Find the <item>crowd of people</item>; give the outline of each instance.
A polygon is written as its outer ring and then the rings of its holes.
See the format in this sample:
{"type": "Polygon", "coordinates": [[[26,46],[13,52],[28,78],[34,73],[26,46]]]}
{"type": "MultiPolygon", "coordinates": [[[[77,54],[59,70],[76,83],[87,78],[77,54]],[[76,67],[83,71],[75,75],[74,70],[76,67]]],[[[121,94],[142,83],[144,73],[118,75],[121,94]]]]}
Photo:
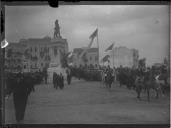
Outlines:
{"type": "Polygon", "coordinates": [[[126,85],[128,89],[135,89],[135,81],[137,76],[141,77],[142,76],[148,76],[150,71],[152,73],[154,77],[158,75],[160,75],[160,79],[164,80],[165,84],[165,86],[163,87],[170,88],[168,80],[169,76],[169,71],[168,67],[164,65],[160,67],[156,67],[154,66],[150,67],[136,68],[122,67],[122,66],[115,68],[116,67],[111,68],[110,66],[105,66],[93,67],[81,66],[81,65],[78,67],[74,66],[70,68],[73,76],[79,79],[83,79],[89,81],[102,81],[103,79],[102,73],[103,75],[103,73],[107,75],[108,75],[106,82],[113,83],[111,82],[118,81],[120,85],[121,86],[126,85]]]}
{"type": "MultiPolygon", "coordinates": [[[[170,87],[167,78],[169,78],[169,69],[164,66],[163,66],[159,68],[152,67],[144,68],[133,68],[123,67],[121,66],[117,68],[108,66],[89,67],[85,66],[75,67],[77,66],[71,66],[66,69],[67,78],[67,84],[70,85],[72,77],[75,77],[79,79],[83,79],[87,81],[103,81],[103,74],[105,74],[104,78],[104,82],[109,85],[110,89],[111,87],[111,83],[118,81],[120,85],[121,86],[126,85],[128,89],[135,89],[135,81],[138,75],[139,76],[148,76],[150,71],[154,75],[163,74],[159,76],[165,81],[166,85],[166,90],[170,90],[170,87]]],[[[13,94],[14,105],[16,114],[15,113],[17,122],[19,122],[23,120],[28,97],[31,93],[35,91],[35,85],[40,84],[44,81],[45,84],[47,84],[47,79],[48,75],[46,70],[41,71],[43,72],[38,71],[38,72],[21,73],[21,72],[17,73],[13,73],[7,72],[5,78],[6,78],[5,95],[9,96],[9,95],[13,94]]],[[[53,84],[55,89],[63,89],[64,87],[64,77],[61,73],[59,74],[58,74],[54,72],[53,75],[53,84]]]]}
{"type": "MultiPolygon", "coordinates": [[[[53,84],[55,89],[58,89],[58,87],[61,89],[65,88],[64,87],[64,77],[62,73],[60,72],[54,72],[53,75],[53,84]]],[[[71,83],[72,76],[71,72],[71,68],[67,67],[69,68],[66,68],[67,79],[65,80],[67,80],[67,84],[70,85],[71,83]]]]}
{"type": "Polygon", "coordinates": [[[91,67],[85,66],[80,65],[79,67],[73,66],[70,67],[72,76],[77,78],[80,79],[78,80],[83,79],[87,81],[100,81],[101,79],[100,72],[101,71],[94,67],[89,68],[91,67]]]}

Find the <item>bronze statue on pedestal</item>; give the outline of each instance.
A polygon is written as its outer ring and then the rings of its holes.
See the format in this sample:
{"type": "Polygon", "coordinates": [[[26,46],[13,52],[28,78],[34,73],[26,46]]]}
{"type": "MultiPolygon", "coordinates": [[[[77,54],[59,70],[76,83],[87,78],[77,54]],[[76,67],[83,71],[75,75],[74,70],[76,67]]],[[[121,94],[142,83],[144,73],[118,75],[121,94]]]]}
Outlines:
{"type": "Polygon", "coordinates": [[[59,24],[57,19],[55,22],[54,34],[54,38],[61,38],[60,31],[60,29],[59,24]]]}

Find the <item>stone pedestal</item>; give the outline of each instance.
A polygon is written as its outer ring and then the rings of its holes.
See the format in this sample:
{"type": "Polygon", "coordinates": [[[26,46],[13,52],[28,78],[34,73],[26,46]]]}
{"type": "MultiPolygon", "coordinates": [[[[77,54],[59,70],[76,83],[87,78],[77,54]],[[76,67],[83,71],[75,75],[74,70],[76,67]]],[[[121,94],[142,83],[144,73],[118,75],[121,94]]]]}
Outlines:
{"type": "Polygon", "coordinates": [[[67,54],[68,50],[68,44],[66,39],[60,38],[55,38],[51,39],[51,48],[50,53],[52,58],[51,59],[49,68],[50,67],[53,66],[54,68],[56,64],[56,66],[61,66],[61,61],[60,63],[61,57],[61,52],[59,51],[66,52],[67,54]],[[54,53],[54,49],[57,49],[57,54],[55,57],[54,53]]]}

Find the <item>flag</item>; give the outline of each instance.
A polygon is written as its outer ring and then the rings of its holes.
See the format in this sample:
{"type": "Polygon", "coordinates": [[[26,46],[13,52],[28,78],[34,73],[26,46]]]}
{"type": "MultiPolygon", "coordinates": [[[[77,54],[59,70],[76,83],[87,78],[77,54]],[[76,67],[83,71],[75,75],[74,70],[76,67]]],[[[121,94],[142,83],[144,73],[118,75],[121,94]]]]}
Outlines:
{"type": "Polygon", "coordinates": [[[73,59],[74,55],[70,55],[72,56],[68,57],[68,63],[72,63],[74,58],[73,59]]]}
{"type": "Polygon", "coordinates": [[[71,62],[69,63],[73,62],[73,56],[74,58],[73,52],[69,52],[67,58],[68,56],[68,62],[71,62]]]}
{"type": "Polygon", "coordinates": [[[88,48],[89,50],[91,46],[95,37],[97,36],[98,30],[97,28],[90,36],[89,38],[91,39],[90,43],[89,43],[88,47],[86,47],[83,51],[80,56],[81,58],[85,53],[86,51],[87,53],[88,48]]]}
{"type": "Polygon", "coordinates": [[[97,35],[98,31],[98,29],[96,29],[90,36],[89,38],[93,40],[97,35]]]}
{"type": "Polygon", "coordinates": [[[90,43],[89,43],[88,47],[86,47],[83,51],[80,56],[81,57],[86,53],[84,52],[88,52],[87,51],[91,46],[95,37],[97,36],[98,30],[97,28],[90,36],[89,38],[91,39],[90,43]]]}
{"type": "Polygon", "coordinates": [[[105,51],[106,53],[108,50],[112,50],[112,49],[114,45],[114,43],[110,45],[105,51]]]}
{"type": "Polygon", "coordinates": [[[103,56],[102,62],[104,62],[108,61],[109,63],[109,57],[111,56],[107,55],[104,57],[103,56]]]}
{"type": "Polygon", "coordinates": [[[74,52],[69,52],[67,56],[68,58],[72,57],[73,53],[74,52]]]}

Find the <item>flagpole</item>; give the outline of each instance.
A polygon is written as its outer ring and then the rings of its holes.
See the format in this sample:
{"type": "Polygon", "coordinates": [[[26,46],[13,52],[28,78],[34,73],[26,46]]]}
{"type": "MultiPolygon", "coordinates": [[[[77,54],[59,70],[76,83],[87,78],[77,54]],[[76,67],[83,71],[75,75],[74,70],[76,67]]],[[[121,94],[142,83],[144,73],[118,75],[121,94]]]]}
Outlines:
{"type": "MultiPolygon", "coordinates": [[[[98,35],[98,31],[97,32],[97,40],[98,52],[98,66],[99,64],[99,44],[98,35]]],[[[98,30],[98,28],[96,29],[98,30]]]]}
{"type": "Polygon", "coordinates": [[[112,50],[113,56],[113,68],[114,66],[114,47],[112,48],[113,52],[112,50]]]}
{"type": "Polygon", "coordinates": [[[119,53],[118,55],[119,49],[117,47],[117,65],[119,68],[119,53]]]}
{"type": "Polygon", "coordinates": [[[80,58],[84,55],[85,51],[86,53],[87,51],[91,46],[95,37],[95,36],[99,35],[97,33],[97,31],[98,33],[97,28],[89,38],[91,39],[91,40],[88,46],[89,47],[86,47],[83,51],[80,56],[80,58]]]}

